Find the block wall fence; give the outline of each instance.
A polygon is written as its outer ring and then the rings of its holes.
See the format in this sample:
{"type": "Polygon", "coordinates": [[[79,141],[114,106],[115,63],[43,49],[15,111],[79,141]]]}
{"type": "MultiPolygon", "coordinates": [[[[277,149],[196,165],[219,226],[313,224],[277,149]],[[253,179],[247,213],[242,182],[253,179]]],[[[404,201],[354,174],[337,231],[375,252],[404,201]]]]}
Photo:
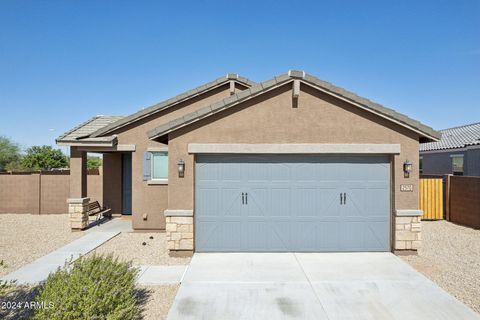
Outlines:
{"type": "MultiPolygon", "coordinates": [[[[70,172],[67,170],[63,171],[51,171],[20,173],[0,173],[0,214],[4,213],[29,214],[64,214],[68,213],[68,209],[67,198],[69,198],[70,178],[70,172]]],[[[103,198],[103,174],[101,170],[89,170],[87,177],[87,189],[88,197],[93,201],[98,201],[102,206],[103,198]]]]}

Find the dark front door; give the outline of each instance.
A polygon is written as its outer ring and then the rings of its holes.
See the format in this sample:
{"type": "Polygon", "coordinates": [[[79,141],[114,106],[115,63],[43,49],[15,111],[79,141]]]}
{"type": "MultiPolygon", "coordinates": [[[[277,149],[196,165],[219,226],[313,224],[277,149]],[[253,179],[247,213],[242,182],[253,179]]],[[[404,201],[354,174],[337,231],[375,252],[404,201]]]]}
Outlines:
{"type": "Polygon", "coordinates": [[[132,161],[131,154],[122,154],[122,214],[128,215],[132,215],[132,161]]]}

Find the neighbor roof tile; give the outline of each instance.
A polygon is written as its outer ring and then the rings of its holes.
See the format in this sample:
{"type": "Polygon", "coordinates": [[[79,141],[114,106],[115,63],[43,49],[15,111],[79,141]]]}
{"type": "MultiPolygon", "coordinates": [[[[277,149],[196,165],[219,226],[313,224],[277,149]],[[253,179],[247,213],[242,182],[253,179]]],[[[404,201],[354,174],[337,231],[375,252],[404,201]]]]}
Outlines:
{"type": "Polygon", "coordinates": [[[423,143],[420,146],[420,151],[430,151],[450,149],[463,148],[470,145],[480,145],[480,122],[476,123],[440,130],[442,136],[440,140],[435,142],[423,143]]]}

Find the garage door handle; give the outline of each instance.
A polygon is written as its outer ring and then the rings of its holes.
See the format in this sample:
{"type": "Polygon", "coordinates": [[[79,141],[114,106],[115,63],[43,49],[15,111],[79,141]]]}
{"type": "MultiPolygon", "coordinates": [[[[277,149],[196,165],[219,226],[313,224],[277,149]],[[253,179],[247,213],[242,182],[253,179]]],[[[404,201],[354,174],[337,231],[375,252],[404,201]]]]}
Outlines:
{"type": "Polygon", "coordinates": [[[244,194],[242,191],[242,204],[244,204],[244,194]]]}
{"type": "Polygon", "coordinates": [[[342,193],[340,193],[340,204],[342,205],[343,204],[342,193]]]}
{"type": "Polygon", "coordinates": [[[245,193],[245,204],[248,204],[248,193],[245,193]]]}
{"type": "Polygon", "coordinates": [[[343,204],[346,204],[346,193],[343,193],[343,204]]]}

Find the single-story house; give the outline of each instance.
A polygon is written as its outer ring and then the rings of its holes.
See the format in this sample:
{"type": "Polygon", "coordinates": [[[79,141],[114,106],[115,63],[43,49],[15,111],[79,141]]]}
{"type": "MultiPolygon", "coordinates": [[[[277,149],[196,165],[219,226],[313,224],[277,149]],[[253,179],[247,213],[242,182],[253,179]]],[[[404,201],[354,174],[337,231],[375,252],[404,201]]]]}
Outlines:
{"type": "Polygon", "coordinates": [[[420,148],[420,170],[421,174],[430,175],[444,175],[449,174],[471,176],[480,176],[480,122],[442,130],[439,131],[442,135],[440,141],[421,143],[420,148]]]}
{"type": "Polygon", "coordinates": [[[419,142],[438,141],[440,134],[431,128],[402,114],[300,71],[292,70],[261,83],[256,83],[235,74],[225,76],[126,117],[97,116],[60,136],[56,143],[70,147],[71,161],[71,178],[69,208],[73,228],[84,228],[86,224],[85,211],[89,200],[86,196],[86,152],[104,153],[104,203],[116,213],[131,214],[134,230],[165,230],[170,254],[177,255],[216,251],[376,251],[415,250],[421,245],[418,187],[419,142]]]}

